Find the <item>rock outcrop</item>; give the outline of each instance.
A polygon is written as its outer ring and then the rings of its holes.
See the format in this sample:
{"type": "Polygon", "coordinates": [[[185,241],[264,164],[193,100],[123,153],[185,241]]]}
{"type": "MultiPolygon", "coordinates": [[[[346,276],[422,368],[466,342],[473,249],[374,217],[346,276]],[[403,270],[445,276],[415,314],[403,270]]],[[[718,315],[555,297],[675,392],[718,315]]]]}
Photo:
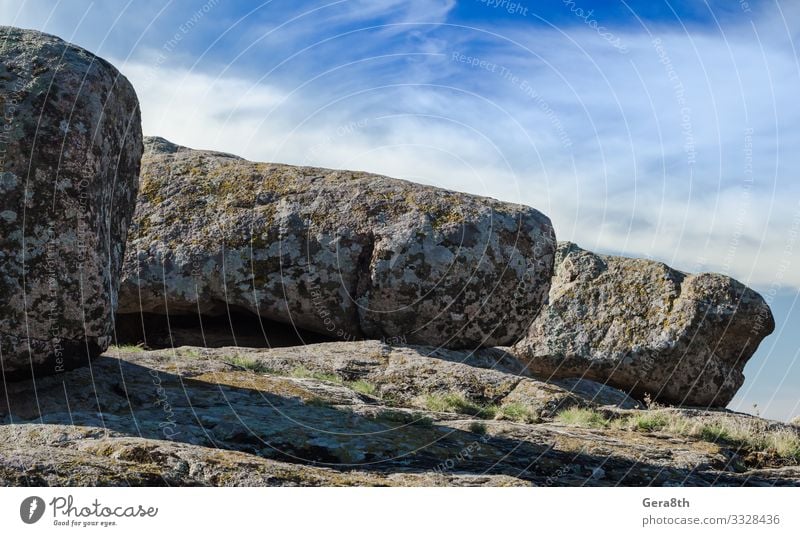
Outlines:
{"type": "Polygon", "coordinates": [[[549,303],[531,326],[527,336],[513,348],[513,353],[528,363],[531,371],[540,377],[555,378],[578,376],[608,383],[641,398],[648,394],[654,400],[675,404],[705,406],[726,406],[744,381],[743,368],[762,340],[774,330],[774,322],[770,309],[759,294],[727,276],[707,273],[685,275],[659,262],[595,254],[570,243],[559,243],[554,280],[549,293],[549,303]]]}
{"type": "Polygon", "coordinates": [[[181,347],[173,350],[145,351],[134,348],[113,348],[92,365],[59,376],[9,384],[0,404],[0,485],[279,485],[330,486],[415,485],[536,485],[549,486],[670,485],[800,485],[800,437],[795,427],[726,411],[644,409],[617,390],[585,379],[551,383],[527,377],[522,364],[498,348],[470,352],[359,341],[270,349],[181,347]],[[735,437],[719,431],[737,430],[735,437]]]}
{"type": "Polygon", "coordinates": [[[145,145],[140,193],[121,285],[119,313],[216,314],[237,309],[343,340],[358,338],[390,339],[455,348],[511,344],[520,338],[541,307],[548,290],[555,250],[554,233],[549,219],[531,208],[365,173],[252,162],[228,154],[188,149],[159,138],[148,138],[145,145]]]}
{"type": "Polygon", "coordinates": [[[0,101],[4,111],[0,133],[0,352],[5,379],[35,374],[50,375],[85,363],[105,350],[112,338],[112,324],[128,226],[134,210],[140,161],[143,148],[137,96],[129,82],[109,63],[80,48],[52,36],[35,31],[0,26],[0,101]]]}

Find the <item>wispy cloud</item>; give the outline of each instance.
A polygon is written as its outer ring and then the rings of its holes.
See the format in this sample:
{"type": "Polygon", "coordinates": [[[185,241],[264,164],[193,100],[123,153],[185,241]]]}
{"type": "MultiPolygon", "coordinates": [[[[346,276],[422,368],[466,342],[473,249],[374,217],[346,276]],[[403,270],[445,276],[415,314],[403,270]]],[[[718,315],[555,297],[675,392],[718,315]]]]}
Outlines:
{"type": "MultiPolygon", "coordinates": [[[[241,69],[225,68],[221,79],[212,71],[183,72],[167,65],[157,72],[133,61],[123,67],[139,89],[145,115],[145,130],[189,144],[242,153],[245,157],[337,167],[354,167],[530,204],[543,209],[553,218],[559,235],[601,250],[659,258],[687,270],[720,270],[761,288],[774,283],[777,264],[784,258],[800,194],[795,175],[800,166],[796,151],[800,108],[794,105],[799,70],[789,42],[772,32],[759,43],[761,32],[746,19],[720,30],[689,34],[673,31],[614,30],[626,49],[625,55],[584,25],[527,30],[515,24],[477,29],[454,26],[413,25],[376,51],[372,33],[386,30],[366,23],[378,14],[384,23],[422,17],[423,4],[387,1],[380,6],[353,3],[327,16],[345,27],[355,21],[355,29],[282,63],[274,58],[260,71],[251,58],[242,60],[241,69]],[[140,81],[147,71],[156,84],[140,81]]],[[[784,273],[782,283],[800,288],[800,269],[784,273]]],[[[443,1],[430,15],[434,21],[445,16],[451,4],[443,1]]],[[[292,46],[302,51],[302,39],[292,46]]]]}
{"type": "MultiPolygon", "coordinates": [[[[797,32],[788,23],[800,10],[791,4],[757,12],[729,9],[703,16],[714,24],[650,24],[614,26],[612,13],[595,8],[590,23],[560,4],[558,17],[541,17],[533,12],[497,23],[466,24],[453,19],[454,1],[333,0],[279,6],[273,1],[237,14],[219,2],[184,33],[180,42],[167,45],[188,16],[208,2],[178,2],[178,6],[144,6],[138,25],[130,7],[111,8],[87,3],[67,16],[46,1],[19,5],[0,1],[0,13],[20,25],[37,26],[105,49],[136,85],[142,104],[145,130],[187,144],[237,152],[247,157],[337,167],[354,167],[525,203],[541,208],[555,220],[558,235],[600,250],[659,258],[687,270],[720,270],[763,289],[776,283],[776,266],[785,261],[800,192],[797,181],[800,109],[795,103],[800,71],[792,40],[797,32]],[[594,27],[599,24],[613,37],[618,47],[594,27]],[[98,24],[98,20],[113,21],[112,29],[98,24]]],[[[796,267],[781,275],[781,283],[800,289],[800,273],[796,267]]],[[[498,11],[476,1],[489,15],[498,11]]]]}

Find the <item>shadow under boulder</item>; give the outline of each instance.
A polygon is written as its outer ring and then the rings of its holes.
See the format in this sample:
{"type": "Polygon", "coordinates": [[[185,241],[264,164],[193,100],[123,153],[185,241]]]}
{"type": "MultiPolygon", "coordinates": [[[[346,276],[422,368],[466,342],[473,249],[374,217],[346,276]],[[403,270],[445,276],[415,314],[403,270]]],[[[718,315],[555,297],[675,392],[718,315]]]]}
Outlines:
{"type": "Polygon", "coordinates": [[[212,315],[167,315],[148,313],[116,314],[116,344],[121,345],[136,345],[151,349],[171,348],[181,346],[193,346],[211,348],[218,348],[230,346],[242,346],[254,348],[266,348],[294,346],[332,341],[333,339],[291,325],[270,320],[241,309],[231,309],[226,312],[212,315]]]}

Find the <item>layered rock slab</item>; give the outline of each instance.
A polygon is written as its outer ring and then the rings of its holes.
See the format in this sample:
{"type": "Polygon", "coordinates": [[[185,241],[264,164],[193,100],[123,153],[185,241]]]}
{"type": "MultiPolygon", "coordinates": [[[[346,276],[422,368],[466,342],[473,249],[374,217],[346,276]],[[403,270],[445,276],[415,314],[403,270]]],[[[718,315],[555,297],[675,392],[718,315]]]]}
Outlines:
{"type": "Polygon", "coordinates": [[[768,306],[760,295],[732,278],[712,273],[686,274],[654,261],[595,254],[566,241],[558,245],[556,267],[547,305],[533,323],[526,337],[513,347],[512,353],[527,362],[532,373],[545,378],[581,377],[608,383],[640,398],[647,397],[672,404],[707,406],[726,406],[744,382],[743,368],[762,340],[774,330],[774,319],[768,306]]]}
{"type": "Polygon", "coordinates": [[[484,485],[699,485],[798,485],[798,461],[769,455],[762,444],[745,448],[731,443],[720,434],[681,434],[684,428],[759,430],[797,439],[795,427],[729,411],[624,409],[606,403],[625,395],[587,380],[575,391],[520,375],[523,366],[506,353],[494,349],[475,352],[384,345],[376,341],[319,344],[301,348],[254,349],[185,347],[161,351],[115,348],[92,364],[57,377],[9,383],[0,405],[0,483],[7,485],[484,485]],[[443,411],[418,404],[419,395],[458,391],[475,405],[443,411]],[[541,417],[535,423],[516,414],[475,411],[488,404],[525,406],[541,417]],[[599,411],[604,422],[580,423],[565,417],[574,412],[599,411]],[[642,424],[681,418],[680,430],[665,426],[657,431],[642,424]]]}
{"type": "Polygon", "coordinates": [[[158,138],[148,138],[143,163],[141,190],[123,276],[119,313],[217,314],[232,310],[242,310],[339,339],[374,338],[457,348],[511,344],[521,337],[546,298],[556,247],[551,221],[535,209],[366,173],[251,162],[226,153],[192,150],[158,138]]]}
{"type": "Polygon", "coordinates": [[[3,373],[6,379],[36,374],[51,374],[83,364],[106,349],[112,338],[113,317],[128,227],[134,208],[141,155],[143,150],[138,101],[132,86],[111,64],[76,46],[41,32],[2,26],[0,30],[0,102],[4,111],[0,136],[0,339],[3,373]]]}

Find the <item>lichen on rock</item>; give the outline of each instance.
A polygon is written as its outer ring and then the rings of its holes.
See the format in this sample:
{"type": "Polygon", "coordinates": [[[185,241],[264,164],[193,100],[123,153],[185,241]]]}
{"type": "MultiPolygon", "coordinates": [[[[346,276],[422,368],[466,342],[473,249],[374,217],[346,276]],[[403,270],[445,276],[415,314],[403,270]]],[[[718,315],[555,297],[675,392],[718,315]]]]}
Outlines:
{"type": "Polygon", "coordinates": [[[339,339],[396,338],[407,342],[459,348],[511,344],[521,336],[544,302],[551,275],[556,242],[550,220],[535,209],[366,173],[251,162],[229,154],[188,149],[159,138],[147,138],[140,193],[121,285],[120,313],[214,314],[232,307],[339,339]]]}
{"type": "Polygon", "coordinates": [[[112,338],[112,324],[128,226],[133,213],[142,148],[139,102],[131,85],[113,66],[83,49],[41,32],[2,26],[0,30],[0,105],[3,109],[3,125],[0,129],[0,278],[0,351],[6,379],[33,374],[53,374],[85,363],[105,350],[112,338]]]}
{"type": "Polygon", "coordinates": [[[730,401],[744,381],[743,368],[762,340],[774,330],[774,321],[769,307],[759,294],[730,277],[712,273],[686,274],[654,261],[596,254],[564,241],[558,245],[556,268],[547,305],[533,323],[526,337],[514,347],[513,353],[528,362],[531,372],[546,378],[584,377],[608,383],[642,398],[648,395],[654,400],[674,404],[723,407],[730,401]]]}

